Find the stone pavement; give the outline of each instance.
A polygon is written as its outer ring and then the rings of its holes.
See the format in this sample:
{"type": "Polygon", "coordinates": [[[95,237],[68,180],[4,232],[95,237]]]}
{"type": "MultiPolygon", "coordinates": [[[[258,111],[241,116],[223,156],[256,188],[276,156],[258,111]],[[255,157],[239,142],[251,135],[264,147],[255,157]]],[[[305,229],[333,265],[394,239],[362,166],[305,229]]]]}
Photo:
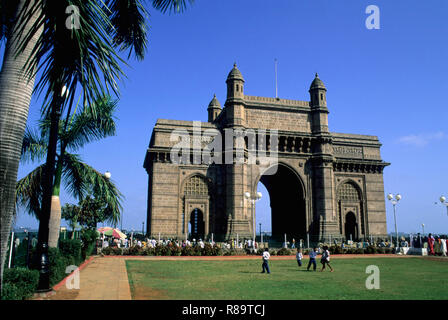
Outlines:
{"type": "Polygon", "coordinates": [[[108,258],[96,257],[82,269],[79,274],[80,284],[78,289],[70,289],[64,284],[57,289],[55,294],[47,298],[50,300],[131,300],[131,295],[127,272],[125,264],[125,259],[119,257],[112,259],[108,258]]]}

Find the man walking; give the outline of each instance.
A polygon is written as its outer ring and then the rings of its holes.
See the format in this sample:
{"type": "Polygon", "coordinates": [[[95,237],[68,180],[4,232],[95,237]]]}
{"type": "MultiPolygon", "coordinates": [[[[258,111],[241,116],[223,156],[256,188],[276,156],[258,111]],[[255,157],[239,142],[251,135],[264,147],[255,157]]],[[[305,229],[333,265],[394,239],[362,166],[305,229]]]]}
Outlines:
{"type": "Polygon", "coordinates": [[[313,271],[316,271],[317,266],[316,261],[317,253],[318,255],[317,248],[313,248],[309,253],[309,263],[307,269],[308,272],[312,264],[313,266],[313,271]]]}
{"type": "Polygon", "coordinates": [[[268,261],[270,257],[269,251],[268,248],[265,248],[265,249],[262,256],[263,263],[262,266],[262,272],[260,273],[265,273],[265,269],[269,275],[270,274],[270,270],[269,268],[268,261]]]}

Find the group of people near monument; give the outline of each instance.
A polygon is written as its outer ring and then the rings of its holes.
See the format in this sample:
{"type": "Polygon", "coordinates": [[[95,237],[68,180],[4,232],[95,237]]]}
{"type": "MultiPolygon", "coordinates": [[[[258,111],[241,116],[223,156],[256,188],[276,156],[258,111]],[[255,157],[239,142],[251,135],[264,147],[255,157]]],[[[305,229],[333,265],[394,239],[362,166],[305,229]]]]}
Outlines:
{"type": "MultiPolygon", "coordinates": [[[[325,270],[327,265],[332,273],[334,270],[330,264],[330,253],[327,246],[322,246],[322,252],[320,262],[322,265],[321,272],[325,270]]],[[[315,247],[309,251],[309,262],[307,267],[307,271],[310,271],[310,267],[313,266],[313,271],[317,271],[317,264],[316,259],[319,254],[319,249],[315,247]]],[[[264,272],[270,273],[269,263],[270,255],[268,248],[266,248],[262,255],[262,273],[266,273],[264,272]]],[[[296,259],[299,267],[302,267],[302,263],[303,255],[301,248],[297,248],[296,259]]]]}

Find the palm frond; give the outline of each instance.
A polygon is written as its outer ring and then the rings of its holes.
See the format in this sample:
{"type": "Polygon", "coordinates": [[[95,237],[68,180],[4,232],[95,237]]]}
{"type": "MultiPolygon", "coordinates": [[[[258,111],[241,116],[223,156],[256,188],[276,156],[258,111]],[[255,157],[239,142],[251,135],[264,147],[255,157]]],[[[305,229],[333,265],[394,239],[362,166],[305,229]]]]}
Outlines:
{"type": "Polygon", "coordinates": [[[194,3],[194,0],[152,0],[152,4],[154,8],[164,13],[168,12],[179,13],[183,12],[186,9],[188,1],[190,4],[194,3]]]}
{"type": "Polygon", "coordinates": [[[21,157],[21,161],[27,162],[30,161],[32,162],[37,161],[42,161],[45,157],[47,153],[48,138],[39,133],[35,130],[27,126],[24,136],[22,146],[21,157]]]}
{"type": "Polygon", "coordinates": [[[10,31],[14,21],[14,17],[17,10],[18,4],[18,0],[0,0],[0,43],[6,40],[10,31]]]}
{"type": "Polygon", "coordinates": [[[39,219],[41,215],[41,206],[43,193],[42,182],[45,163],[35,169],[26,176],[18,181],[16,185],[16,205],[24,208],[30,214],[34,216],[39,219]]]}
{"type": "Polygon", "coordinates": [[[143,60],[147,46],[147,32],[146,19],[150,16],[140,0],[110,0],[106,2],[107,10],[111,13],[110,20],[112,25],[110,34],[113,40],[114,45],[118,46],[120,51],[129,50],[128,59],[134,50],[135,56],[138,60],[143,60]]]}
{"type": "Polygon", "coordinates": [[[115,118],[113,115],[117,107],[117,101],[112,99],[108,96],[96,100],[88,109],[84,108],[81,113],[75,114],[72,121],[65,132],[61,131],[60,136],[61,141],[69,148],[72,150],[77,150],[81,148],[89,142],[99,140],[106,137],[115,135],[116,129],[115,118]]]}
{"type": "Polygon", "coordinates": [[[81,161],[81,159],[76,155],[66,153],[65,164],[66,162],[63,173],[63,179],[67,189],[73,196],[81,200],[88,194],[93,195],[94,198],[104,203],[105,209],[106,221],[116,223],[119,221],[122,208],[121,203],[123,199],[123,196],[114,183],[92,167],[81,161]]]}
{"type": "MultiPolygon", "coordinates": [[[[91,0],[70,0],[44,1],[40,0],[34,11],[40,13],[38,19],[29,32],[24,35],[19,47],[22,51],[26,44],[39,30],[43,30],[36,43],[27,62],[24,71],[28,74],[42,73],[35,86],[35,92],[39,95],[44,93],[44,113],[48,111],[48,106],[55,104],[64,106],[68,101],[72,101],[78,88],[81,87],[84,106],[88,105],[97,98],[112,92],[118,96],[118,86],[116,81],[124,75],[120,67],[119,62],[125,63],[117,54],[114,49],[107,31],[110,24],[109,19],[103,10],[99,1],[91,0]],[[78,27],[67,27],[68,16],[65,9],[70,6],[78,8],[73,13],[79,21],[78,27]],[[60,96],[62,84],[68,88],[68,96],[61,101],[60,96]],[[37,65],[36,71],[32,68],[37,65]]],[[[29,10],[31,13],[24,14],[23,21],[28,21],[33,10],[29,10]]],[[[22,31],[26,24],[22,22],[22,31]]]]}
{"type": "Polygon", "coordinates": [[[85,176],[84,164],[81,159],[78,155],[70,154],[66,152],[63,158],[63,167],[62,178],[67,191],[70,195],[79,200],[83,198],[88,194],[89,188],[88,182],[85,176]]]}

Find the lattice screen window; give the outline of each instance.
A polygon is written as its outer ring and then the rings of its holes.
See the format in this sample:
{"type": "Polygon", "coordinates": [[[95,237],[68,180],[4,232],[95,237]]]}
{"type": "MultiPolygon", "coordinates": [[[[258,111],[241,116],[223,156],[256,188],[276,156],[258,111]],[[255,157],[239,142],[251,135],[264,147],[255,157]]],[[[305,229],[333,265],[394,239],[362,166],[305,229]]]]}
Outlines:
{"type": "Polygon", "coordinates": [[[359,201],[360,199],[360,195],[358,191],[353,184],[349,183],[345,183],[339,188],[338,195],[339,200],[354,201],[359,201]]]}
{"type": "Polygon", "coordinates": [[[207,184],[202,177],[198,176],[193,176],[187,182],[186,181],[184,194],[187,195],[208,195],[208,189],[207,184]]]}

